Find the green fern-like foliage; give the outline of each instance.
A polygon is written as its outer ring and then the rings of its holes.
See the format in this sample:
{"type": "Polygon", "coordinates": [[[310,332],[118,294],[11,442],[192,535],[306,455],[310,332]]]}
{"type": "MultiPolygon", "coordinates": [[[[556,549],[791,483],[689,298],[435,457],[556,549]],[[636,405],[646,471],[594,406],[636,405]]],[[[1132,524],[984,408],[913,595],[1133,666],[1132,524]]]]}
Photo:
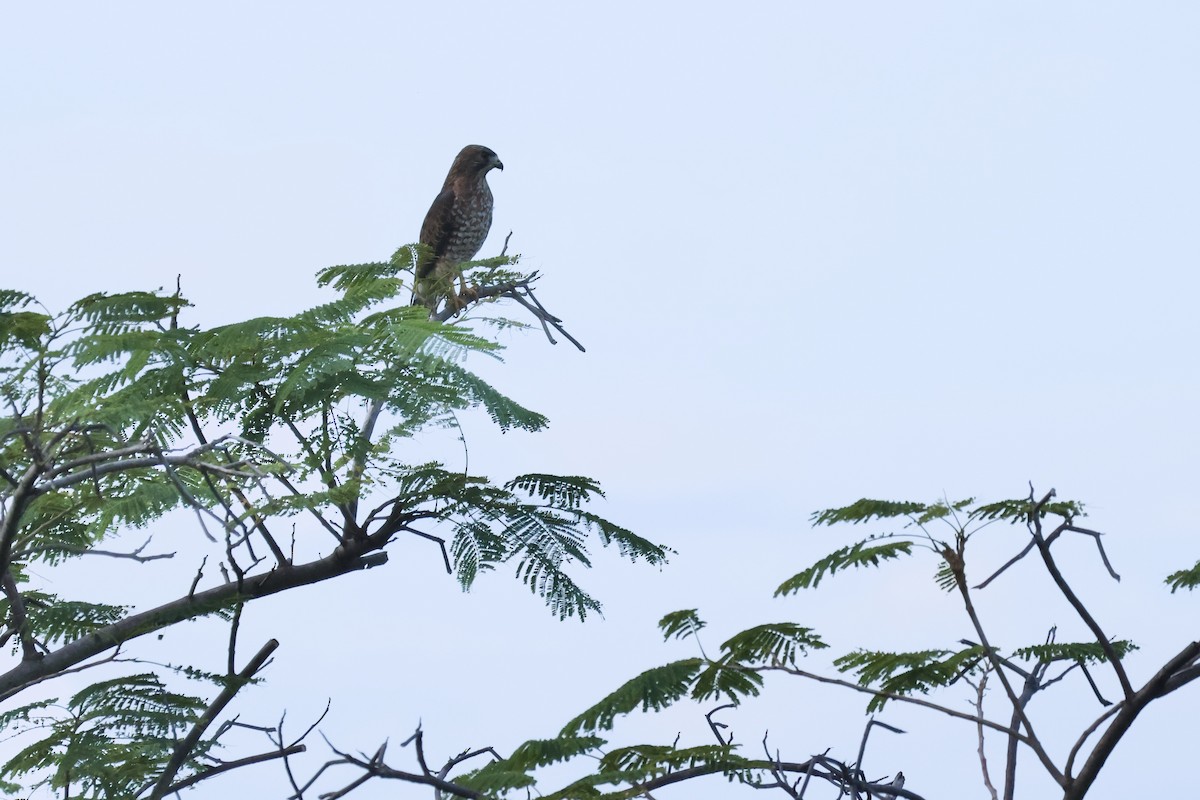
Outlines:
{"type": "MultiPolygon", "coordinates": [[[[127,607],[78,601],[63,600],[54,594],[36,590],[28,590],[23,596],[27,621],[23,632],[46,645],[68,642],[100,629],[122,618],[128,611],[127,607]]],[[[12,616],[11,600],[5,598],[0,600],[0,614],[7,618],[12,616]]],[[[17,651],[19,641],[15,639],[11,642],[12,651],[17,651]]]]}
{"type": "MultiPolygon", "coordinates": [[[[155,674],[143,673],[94,683],[73,696],[67,706],[68,714],[50,716],[46,705],[18,708],[21,718],[35,727],[40,738],[22,749],[3,766],[0,774],[7,778],[39,776],[29,788],[49,787],[75,796],[96,797],[135,797],[144,789],[173,750],[182,725],[193,720],[206,704],[199,698],[171,691],[155,674]]],[[[194,769],[199,767],[211,741],[196,749],[189,761],[194,769]]]]}
{"type": "Polygon", "coordinates": [[[735,704],[739,703],[742,699],[759,695],[764,681],[762,675],[728,659],[721,659],[706,664],[705,668],[701,671],[691,689],[690,696],[697,701],[718,700],[727,700],[735,704]]]}
{"type": "Polygon", "coordinates": [[[497,763],[520,770],[527,770],[539,768],[562,762],[580,755],[594,752],[606,743],[603,739],[593,736],[562,736],[551,739],[529,740],[518,746],[506,760],[497,763]]]}
{"type": "MultiPolygon", "coordinates": [[[[1084,515],[1084,505],[1072,500],[1052,500],[1042,503],[1027,497],[979,504],[974,497],[956,501],[942,500],[931,503],[861,499],[847,506],[822,510],[811,515],[814,526],[831,526],[839,524],[900,523],[900,528],[891,527],[836,550],[781,584],[776,591],[777,596],[817,587],[822,579],[840,570],[880,565],[884,562],[913,554],[914,548],[922,548],[943,555],[961,550],[966,542],[995,522],[1029,523],[1035,512],[1038,520],[1057,516],[1065,525],[1084,515]]],[[[943,559],[935,574],[935,582],[946,591],[958,585],[953,565],[943,559]]]]}
{"type": "MultiPolygon", "coordinates": [[[[986,649],[973,645],[959,651],[938,650],[898,653],[858,650],[833,660],[835,665],[841,672],[855,672],[860,685],[876,688],[889,694],[906,696],[915,693],[928,694],[932,689],[946,687],[977,666],[986,656],[986,649]]],[[[889,698],[883,695],[875,695],[868,704],[868,712],[882,710],[889,698]]]]}
{"type": "Polygon", "coordinates": [[[914,515],[926,513],[929,507],[924,503],[886,501],[863,498],[848,506],[814,512],[812,516],[812,524],[817,525],[829,525],[848,522],[854,524],[865,523],[878,519],[908,518],[914,515]]]}
{"type": "MultiPolygon", "coordinates": [[[[972,518],[982,520],[1000,520],[1018,523],[1027,521],[1035,508],[1035,504],[1028,499],[1015,500],[1011,499],[978,506],[971,511],[972,518]]],[[[1066,520],[1072,520],[1085,515],[1084,504],[1068,500],[1066,501],[1053,501],[1042,504],[1038,510],[1038,517],[1056,516],[1066,520]]]]}
{"type": "MultiPolygon", "coordinates": [[[[717,699],[727,700],[735,704],[746,698],[759,695],[763,684],[762,667],[793,665],[802,654],[827,646],[812,629],[788,622],[756,626],[735,635],[721,644],[721,657],[686,659],[649,670],[629,681],[566,725],[560,734],[566,736],[612,729],[615,719],[640,708],[643,712],[661,710],[684,698],[702,702],[717,699]]],[[[670,613],[660,621],[659,626],[667,640],[693,637],[706,625],[693,608],[670,613]]]]}
{"type": "Polygon", "coordinates": [[[668,745],[637,744],[612,750],[601,757],[595,772],[573,782],[559,790],[543,795],[546,800],[624,800],[644,795],[639,785],[654,778],[700,767],[706,774],[720,774],[732,779],[747,779],[746,771],[756,765],[735,752],[736,746],[706,745],[684,748],[668,745]],[[618,787],[605,791],[606,786],[618,787]]]}
{"type": "MultiPolygon", "coordinates": [[[[1049,643],[1018,648],[1013,654],[1016,658],[1037,662],[1072,661],[1081,664],[1095,664],[1109,661],[1108,655],[1104,652],[1104,648],[1097,642],[1080,642],[1076,643],[1049,643]]],[[[1116,640],[1111,642],[1111,646],[1118,658],[1122,658],[1139,647],[1129,640],[1116,640]]]]}
{"type": "Polygon", "coordinates": [[[693,767],[697,765],[719,759],[728,759],[733,751],[729,746],[702,746],[680,749],[659,745],[648,745],[642,744],[611,750],[601,760],[601,768],[605,769],[637,774],[643,779],[671,771],[693,767]]]}
{"type": "Polygon", "coordinates": [[[727,658],[740,663],[782,665],[794,665],[799,657],[814,649],[823,649],[829,646],[811,629],[792,622],[781,622],[756,626],[740,632],[723,643],[721,647],[727,658]]]}
{"type": "Polygon", "coordinates": [[[792,594],[807,588],[815,588],[826,574],[831,575],[840,570],[868,566],[878,566],[884,561],[911,555],[913,544],[908,541],[896,541],[875,545],[864,540],[836,551],[821,559],[811,566],[783,582],[775,591],[776,596],[792,594]]]}
{"type": "Polygon", "coordinates": [[[616,717],[626,714],[640,707],[643,711],[660,710],[689,694],[693,686],[694,680],[704,666],[704,660],[692,657],[648,670],[626,683],[565,725],[560,735],[578,735],[584,732],[594,732],[611,729],[616,717]]]}
{"type": "MultiPolygon", "coordinates": [[[[1099,533],[1075,526],[1084,509],[1080,502],[1055,500],[1052,492],[1045,503],[1030,497],[983,503],[971,499],[928,503],[866,500],[814,514],[816,526],[844,524],[878,526],[879,530],[840,547],[785,581],[776,592],[777,597],[817,587],[825,577],[850,568],[872,567],[924,557],[935,560],[934,581],[943,589],[955,592],[966,629],[947,646],[895,652],[858,646],[832,660],[840,679],[802,661],[827,645],[824,638],[798,621],[756,625],[727,638],[715,657],[700,648],[700,632],[708,627],[695,608],[673,611],[657,623],[666,642],[694,639],[701,656],[646,671],[571,721],[563,735],[612,729],[618,717],[638,710],[655,711],[689,699],[706,705],[709,729],[722,742],[731,741],[734,725],[713,716],[716,711],[733,716],[739,703],[764,691],[767,676],[786,676],[842,685],[868,695],[867,713],[888,711],[892,701],[912,701],[958,716],[963,693],[977,701],[986,677],[1000,676],[1006,682],[1003,694],[994,689],[981,711],[986,723],[1003,732],[1013,711],[1004,705],[1014,679],[1021,710],[1027,710],[1030,696],[1082,675],[1102,705],[1105,681],[1122,682],[1128,665],[1109,671],[1090,667],[1127,658],[1138,646],[1127,640],[1056,642],[1054,628],[1043,643],[1011,649],[971,643],[984,637],[976,593],[990,590],[993,582],[1027,555],[1041,565],[1037,546],[1048,549],[1069,536],[1089,537],[1098,544],[1099,533]],[[986,533],[1013,544],[1009,559],[979,564],[971,541],[986,533]],[[969,585],[967,573],[989,575],[980,586],[969,585]]],[[[812,765],[745,761],[732,750],[681,747],[677,742],[671,746],[639,744],[612,749],[589,773],[546,797],[619,799],[649,796],[685,769],[688,778],[716,773],[758,788],[779,788],[789,768],[791,779],[807,777],[812,765]]],[[[1173,590],[1200,585],[1200,566],[1174,573],[1168,580],[1173,590]]],[[[889,601],[904,603],[908,593],[889,588],[889,601]]],[[[861,787],[841,782],[841,794],[862,793],[861,787]]],[[[1183,670],[1172,681],[1191,679],[1191,670],[1183,670]]],[[[1102,562],[1112,577],[1116,577],[1101,547],[1102,562]]],[[[853,637],[862,635],[857,628],[836,633],[853,637]]]]}
{"type": "Polygon", "coordinates": [[[552,739],[540,739],[527,741],[518,746],[509,757],[489,763],[483,767],[456,777],[454,783],[493,796],[503,796],[507,793],[526,789],[534,785],[536,780],[531,773],[537,769],[556,764],[567,762],[577,757],[596,754],[606,741],[596,736],[563,736],[552,739]]]}
{"type": "Polygon", "coordinates": [[[662,618],[658,624],[665,640],[680,639],[695,636],[707,625],[699,616],[696,609],[688,609],[669,613],[662,618]]]}
{"type": "Polygon", "coordinates": [[[1171,573],[1165,580],[1167,584],[1171,589],[1172,593],[1180,589],[1186,589],[1190,590],[1200,586],[1200,561],[1190,568],[1171,573]]]}
{"type": "MultiPolygon", "coordinates": [[[[406,460],[406,441],[423,432],[458,427],[463,412],[476,412],[504,431],[536,433],[548,420],[471,372],[472,358],[498,359],[501,351],[488,326],[507,326],[501,319],[446,325],[409,303],[415,247],[403,247],[388,261],[330,267],[317,276],[330,293],[327,301],[289,316],[261,317],[209,328],[185,325],[188,302],[178,291],[89,294],[60,313],[45,312],[28,294],[0,290],[0,566],[0,641],[12,655],[0,669],[0,695],[12,696],[48,677],[46,663],[70,670],[119,646],[151,648],[149,634],[182,621],[215,614],[231,620],[234,609],[262,596],[383,563],[389,543],[404,535],[430,540],[430,567],[446,563],[465,590],[488,571],[509,570],[559,618],[584,618],[602,607],[578,582],[596,547],[613,548],[630,561],[663,564],[670,551],[595,513],[589,503],[604,495],[591,478],[533,472],[500,481],[466,473],[456,464],[406,460]],[[103,570],[105,557],[166,558],[172,554],[158,545],[167,518],[174,533],[185,519],[199,520],[186,551],[209,557],[194,586],[167,586],[160,606],[129,608],[94,597],[79,601],[43,579],[48,570],[81,557],[103,570]],[[132,552],[125,534],[136,528],[152,542],[132,552]]],[[[44,736],[8,766],[4,781],[56,787],[74,797],[133,797],[171,757],[169,743],[185,733],[196,716],[192,699],[155,707],[171,690],[166,682],[139,673],[39,711],[44,736]]],[[[513,257],[468,264],[473,277],[519,281],[513,257]]],[[[204,741],[174,778],[196,774],[204,741]]],[[[184,666],[179,679],[205,673],[184,666]]]]}

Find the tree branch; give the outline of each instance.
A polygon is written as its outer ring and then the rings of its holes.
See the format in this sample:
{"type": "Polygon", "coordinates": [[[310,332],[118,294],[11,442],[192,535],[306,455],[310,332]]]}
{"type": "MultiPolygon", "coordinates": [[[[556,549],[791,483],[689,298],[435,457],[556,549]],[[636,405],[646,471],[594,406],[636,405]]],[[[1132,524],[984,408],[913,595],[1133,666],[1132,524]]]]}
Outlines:
{"type": "Polygon", "coordinates": [[[23,662],[35,661],[41,658],[29,628],[26,606],[10,570],[6,566],[0,578],[0,586],[9,602],[11,620],[10,625],[16,632],[22,647],[23,662]]]}
{"type": "Polygon", "coordinates": [[[304,744],[297,744],[285,748],[239,759],[223,763],[218,766],[197,773],[168,787],[164,796],[173,794],[196,783],[226,772],[243,767],[276,759],[283,758],[307,751],[304,744]]]}
{"type": "Polygon", "coordinates": [[[150,796],[151,800],[160,800],[169,793],[175,776],[196,746],[204,732],[224,709],[242,687],[252,679],[254,675],[265,663],[271,654],[279,645],[277,640],[272,639],[266,643],[250,661],[243,670],[235,675],[229,675],[226,686],[206,710],[185,738],[176,745],[173,755],[158,780],[150,796]]]}
{"type": "MultiPolygon", "coordinates": [[[[1116,675],[1126,698],[1131,698],[1134,692],[1119,656],[1108,637],[1069,585],[1059,569],[1050,550],[1050,542],[1043,538],[1040,517],[1031,513],[1030,521],[1033,537],[1046,568],[1055,584],[1084,623],[1089,629],[1104,652],[1116,675]]],[[[1050,536],[1055,537],[1070,524],[1064,524],[1050,536]]],[[[1103,558],[1107,565],[1107,557],[1103,558]]]]}
{"type": "Polygon", "coordinates": [[[852,682],[808,672],[798,667],[774,666],[755,667],[753,671],[781,671],[823,683],[845,687],[865,694],[920,706],[943,713],[949,716],[985,726],[1014,737],[1026,744],[1031,744],[1030,738],[1019,731],[984,718],[958,711],[921,699],[865,686],[852,682]]]}
{"type": "MultiPolygon", "coordinates": [[[[984,784],[992,800],[999,800],[997,791],[991,782],[985,748],[985,732],[983,724],[977,724],[977,750],[984,784]]],[[[989,670],[985,670],[982,674],[978,684],[973,687],[977,690],[974,704],[978,718],[983,718],[983,703],[985,695],[989,670]]]]}
{"type": "MultiPolygon", "coordinates": [[[[823,761],[820,756],[805,762],[784,762],[769,760],[752,760],[733,762],[716,762],[675,771],[633,786],[625,790],[604,795],[615,800],[626,800],[637,797],[647,792],[685,781],[709,775],[735,773],[754,770],[786,772],[801,775],[808,774],[812,768],[823,761]]],[[[889,785],[851,779],[850,783],[858,789],[879,793],[886,791],[898,798],[907,798],[911,800],[925,800],[922,796],[910,790],[889,785]]],[[[826,780],[839,781],[838,776],[813,773],[826,780]]]]}
{"type": "Polygon", "coordinates": [[[1121,704],[1111,723],[1101,736],[1081,769],[1078,777],[1070,783],[1069,789],[1064,795],[1064,800],[1079,800],[1085,796],[1110,754],[1144,708],[1151,702],[1179,686],[1169,688],[1171,679],[1179,672],[1200,658],[1200,642],[1192,641],[1163,666],[1142,688],[1121,704]]]}
{"type": "Polygon", "coordinates": [[[142,545],[130,552],[123,552],[104,550],[58,542],[51,542],[39,547],[15,551],[12,555],[12,559],[17,560],[44,553],[57,552],[81,555],[95,555],[121,559],[130,559],[143,563],[156,560],[174,558],[176,552],[154,554],[145,556],[141,555],[142,551],[149,545],[152,537],[146,540],[142,545]]]}
{"type": "Polygon", "coordinates": [[[1060,786],[1064,785],[1065,779],[1045,750],[1033,729],[1022,703],[1003,670],[998,654],[990,644],[974,606],[965,577],[965,568],[962,554],[953,550],[948,546],[942,550],[941,554],[953,572],[956,585],[962,597],[965,609],[989,661],[1001,682],[1018,718],[1028,735],[1024,741],[1035,753],[1049,774],[1060,786]]]}
{"type": "Polygon", "coordinates": [[[36,661],[24,662],[0,675],[0,696],[7,696],[25,686],[54,675],[123,642],[152,633],[178,622],[211,613],[241,600],[257,599],[300,586],[316,583],[370,566],[369,555],[386,545],[387,538],[376,535],[366,539],[344,543],[328,556],[302,565],[273,569],[266,573],[228,581],[222,585],[200,592],[193,592],[152,609],[128,616],[44,655],[36,661]]]}
{"type": "MultiPolygon", "coordinates": [[[[534,272],[523,278],[503,283],[473,287],[471,300],[476,303],[484,300],[504,298],[513,299],[525,308],[539,321],[548,340],[553,344],[558,344],[548,329],[552,327],[582,352],[586,352],[584,346],[563,328],[561,319],[550,313],[537,299],[530,286],[539,279],[538,273],[534,272]]],[[[439,322],[446,322],[460,312],[462,307],[449,302],[445,309],[431,314],[431,318],[439,322]]]]}

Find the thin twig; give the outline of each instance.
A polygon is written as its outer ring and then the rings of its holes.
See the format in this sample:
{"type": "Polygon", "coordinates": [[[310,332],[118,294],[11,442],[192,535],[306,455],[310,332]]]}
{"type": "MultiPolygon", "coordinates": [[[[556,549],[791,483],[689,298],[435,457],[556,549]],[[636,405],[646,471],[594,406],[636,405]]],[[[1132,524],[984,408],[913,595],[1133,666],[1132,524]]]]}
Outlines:
{"type": "Polygon", "coordinates": [[[446,546],[445,540],[437,536],[419,531],[406,525],[403,529],[417,536],[436,542],[439,546],[444,560],[444,564],[447,574],[453,574],[453,570],[446,546]]]}
{"type": "MultiPolygon", "coordinates": [[[[993,800],[999,800],[998,793],[991,781],[988,766],[985,747],[985,730],[983,724],[977,724],[977,750],[984,784],[993,800]]],[[[985,669],[980,678],[979,683],[975,686],[976,696],[974,703],[977,716],[983,719],[983,703],[985,695],[989,669],[985,669]]]]}
{"type": "Polygon", "coordinates": [[[732,744],[733,740],[732,731],[726,741],[719,729],[727,729],[728,725],[713,720],[713,715],[719,711],[730,708],[736,708],[736,703],[728,703],[715,707],[704,715],[710,729],[721,745],[726,746],[732,744]]]}
{"type": "Polygon", "coordinates": [[[855,765],[857,771],[865,777],[865,773],[863,770],[863,762],[867,743],[871,727],[878,726],[895,733],[904,734],[905,731],[877,720],[872,717],[867,723],[864,729],[855,765]]]}
{"type": "Polygon", "coordinates": [[[232,770],[253,764],[260,763],[301,753],[306,751],[306,745],[298,744],[280,750],[263,753],[223,763],[218,766],[196,773],[183,780],[171,785],[164,794],[170,795],[201,781],[232,770]]]}
{"type": "Polygon", "coordinates": [[[143,563],[156,560],[174,558],[176,552],[154,554],[145,556],[141,554],[151,541],[151,536],[141,546],[131,552],[122,552],[103,550],[57,542],[51,542],[38,547],[13,552],[12,556],[13,560],[20,560],[30,556],[46,553],[58,552],[79,555],[94,555],[122,559],[130,559],[143,563]]]}
{"type": "Polygon", "coordinates": [[[856,683],[805,671],[795,667],[779,666],[765,666],[752,668],[756,671],[777,670],[824,683],[840,686],[877,697],[920,706],[943,713],[949,716],[971,722],[980,724],[1016,738],[1026,744],[1031,744],[1031,738],[1019,731],[992,721],[936,704],[922,699],[864,686],[856,683]]]}
{"type": "Polygon", "coordinates": [[[1084,731],[1073,746],[1068,756],[1065,766],[1064,772],[1069,778],[1073,770],[1074,762],[1080,750],[1086,742],[1089,737],[1102,725],[1104,721],[1120,711],[1124,704],[1120,703],[1111,706],[1092,723],[1084,731]]]}
{"type": "MultiPolygon", "coordinates": [[[[536,271],[518,280],[497,284],[474,287],[471,299],[475,302],[492,299],[507,298],[514,300],[524,307],[539,321],[549,341],[553,344],[558,344],[548,329],[550,325],[582,352],[586,352],[584,346],[566,331],[562,324],[562,320],[549,312],[534,295],[531,286],[540,277],[536,271]]],[[[461,311],[462,307],[449,302],[446,308],[438,312],[431,314],[431,318],[440,322],[446,322],[461,311]]]]}

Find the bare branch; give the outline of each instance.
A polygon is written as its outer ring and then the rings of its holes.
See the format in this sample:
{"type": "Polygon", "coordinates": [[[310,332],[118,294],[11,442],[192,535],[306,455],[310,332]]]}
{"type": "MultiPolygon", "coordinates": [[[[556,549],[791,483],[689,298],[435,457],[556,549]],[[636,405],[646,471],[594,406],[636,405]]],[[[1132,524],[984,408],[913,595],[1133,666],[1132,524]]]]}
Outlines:
{"type": "Polygon", "coordinates": [[[996,651],[990,644],[974,606],[965,577],[965,569],[962,554],[946,546],[941,553],[954,574],[955,582],[963,601],[965,609],[982,646],[1011,703],[1015,713],[1028,735],[1026,742],[1035,753],[1045,769],[1061,787],[1064,783],[1065,779],[1041,744],[1024,709],[1024,704],[1014,690],[1002,668],[1002,664],[996,651]]]}
{"type": "MultiPolygon", "coordinates": [[[[773,763],[771,773],[775,780],[774,787],[779,788],[795,800],[800,800],[801,795],[796,788],[786,777],[782,769],[782,761],[778,749],[777,749],[773,758],[767,743],[769,732],[765,730],[762,742],[763,749],[767,759],[773,763]]],[[[760,788],[767,788],[766,784],[760,788]]],[[[812,774],[810,769],[807,774],[812,774]]]]}
{"type": "Polygon", "coordinates": [[[438,776],[445,779],[454,767],[463,762],[485,754],[491,754],[498,762],[503,760],[495,750],[490,746],[488,747],[465,751],[447,760],[447,761],[439,771],[438,776]]]}
{"type": "MultiPolygon", "coordinates": [[[[561,326],[562,320],[547,311],[533,293],[531,285],[539,279],[538,272],[534,272],[518,280],[496,284],[473,287],[471,300],[477,302],[492,299],[506,298],[513,299],[529,311],[540,323],[549,341],[553,344],[558,344],[549,331],[551,326],[583,352],[587,352],[585,348],[561,326]]],[[[446,322],[462,310],[461,306],[449,302],[446,308],[438,312],[431,314],[431,318],[440,322],[446,322]]]]}
{"type": "Polygon", "coordinates": [[[41,657],[37,650],[29,625],[25,603],[10,570],[5,568],[0,578],[0,586],[9,602],[11,628],[17,632],[22,650],[24,662],[35,661],[41,657]]]}
{"type": "Polygon", "coordinates": [[[145,556],[140,555],[151,542],[152,537],[146,540],[142,545],[130,552],[111,551],[79,546],[61,542],[51,542],[38,547],[14,551],[11,557],[16,560],[45,553],[57,552],[81,555],[94,555],[122,559],[129,559],[143,563],[156,560],[174,558],[176,552],[154,554],[145,556]]]}
{"type": "Polygon", "coordinates": [[[447,551],[445,540],[440,537],[417,530],[409,526],[406,526],[402,529],[421,537],[436,542],[439,546],[444,560],[444,564],[447,574],[453,574],[452,564],[447,551]]]}
{"type": "MultiPolygon", "coordinates": [[[[1103,706],[1109,706],[1113,703],[1107,700],[1102,694],[1098,686],[1092,677],[1090,671],[1082,662],[1076,662],[1072,667],[1079,667],[1086,680],[1098,701],[1103,706]]],[[[1056,681],[1062,679],[1065,675],[1069,673],[1071,668],[1068,668],[1065,672],[1053,681],[1047,682],[1047,686],[1056,681]]]]}
{"type": "Polygon", "coordinates": [[[1035,548],[1035,542],[1031,540],[1019,553],[1010,559],[985,580],[974,587],[976,589],[983,589],[1010,567],[1019,561],[1035,548]]]}
{"type": "Polygon", "coordinates": [[[1081,735],[1070,751],[1064,769],[1065,774],[1070,777],[1072,773],[1074,762],[1079,752],[1088,739],[1102,725],[1104,721],[1120,711],[1124,704],[1123,702],[1119,704],[1111,706],[1092,723],[1088,727],[1081,735]]]}
{"type": "MultiPolygon", "coordinates": [[[[471,789],[455,784],[436,775],[411,773],[389,767],[382,761],[382,747],[372,759],[358,758],[338,750],[329,742],[330,749],[341,759],[329,762],[317,773],[318,777],[327,767],[342,764],[351,764],[364,770],[364,774],[343,788],[334,792],[321,794],[322,800],[331,800],[342,797],[372,778],[392,779],[430,786],[441,792],[471,800],[482,800],[487,796],[471,789]]],[[[481,752],[488,752],[490,748],[471,754],[464,754],[458,760],[463,760],[481,752]]],[[[307,789],[317,776],[302,788],[307,789]]]]}
{"type": "Polygon", "coordinates": [[[386,537],[372,536],[364,540],[344,543],[327,556],[307,563],[256,575],[235,576],[221,585],[199,592],[194,592],[151,609],[133,614],[62,646],[34,661],[25,661],[0,675],[0,696],[53,675],[93,657],[127,640],[150,634],[175,623],[228,607],[239,600],[250,600],[275,594],[293,588],[323,581],[370,566],[387,541],[386,537]]]}
{"type": "Polygon", "coordinates": [[[871,727],[878,726],[895,733],[904,734],[903,730],[881,722],[872,717],[867,723],[864,729],[855,765],[859,772],[863,773],[863,762],[867,743],[871,727]]]}
{"type": "Polygon", "coordinates": [[[159,800],[170,793],[175,776],[197,744],[204,732],[224,709],[242,687],[246,685],[266,662],[270,655],[279,645],[278,641],[271,639],[261,648],[241,672],[230,676],[227,684],[197,721],[187,736],[176,745],[173,755],[158,780],[150,796],[151,800],[159,800]]]}
{"type": "MultiPolygon", "coordinates": [[[[293,741],[293,744],[300,743],[310,735],[324,719],[329,713],[331,706],[331,699],[327,699],[326,706],[320,715],[306,730],[303,734],[293,741]]],[[[282,717],[280,724],[280,740],[282,743],[282,717]]]]}
{"type": "MultiPolygon", "coordinates": [[[[1100,555],[1103,563],[1110,576],[1119,582],[1121,579],[1119,574],[1115,572],[1104,548],[1101,539],[1102,534],[1099,532],[1083,528],[1070,524],[1066,524],[1060,527],[1060,531],[1067,531],[1079,533],[1093,537],[1100,555]]],[[[1058,534],[1057,530],[1047,541],[1047,545],[1058,534]]]]}
{"type": "MultiPolygon", "coordinates": [[[[282,714],[279,722],[275,729],[275,737],[268,731],[267,738],[281,751],[288,751],[292,747],[299,744],[311,734],[328,713],[332,702],[327,700],[326,707],[316,721],[302,734],[293,741],[291,745],[284,746],[284,735],[283,730],[286,717],[286,712],[282,714]]],[[[287,752],[283,756],[285,773],[295,793],[292,797],[303,798],[303,791],[297,782],[289,760],[291,752],[287,752]]]]}
{"type": "MultiPolygon", "coordinates": [[[[1058,589],[1092,633],[1113,669],[1121,686],[1123,694],[1127,699],[1132,697],[1134,691],[1120,657],[1107,636],[1063,576],[1050,550],[1050,543],[1043,537],[1040,517],[1031,513],[1030,520],[1031,532],[1046,568],[1058,589]]],[[[1056,536],[1060,532],[1056,530],[1051,536],[1056,536]]],[[[1065,528],[1068,523],[1064,523],[1060,530],[1065,528]]]]}
{"type": "Polygon", "coordinates": [[[198,568],[187,595],[189,599],[193,598],[198,585],[203,576],[203,570],[208,558],[207,554],[203,558],[201,564],[198,568]]]}
{"type": "MultiPolygon", "coordinates": [[[[985,746],[985,730],[983,724],[977,724],[977,750],[984,784],[987,789],[992,800],[999,800],[998,793],[991,781],[987,762],[985,746]]],[[[973,685],[977,692],[974,702],[976,714],[979,718],[983,718],[983,703],[985,695],[989,669],[985,669],[982,674],[978,683],[973,685]]],[[[971,683],[968,678],[967,683],[971,683]]]]}
{"type": "Polygon", "coordinates": [[[267,752],[223,763],[218,766],[196,773],[183,780],[169,786],[163,796],[172,794],[201,781],[232,770],[251,765],[294,755],[306,751],[306,746],[302,744],[296,744],[279,750],[267,752]]]}
{"type": "Polygon", "coordinates": [[[728,725],[713,720],[713,715],[717,712],[725,709],[736,708],[736,703],[727,703],[716,707],[704,715],[713,734],[721,745],[726,746],[732,744],[733,740],[732,731],[727,741],[720,732],[721,729],[727,729],[728,725]]]}
{"type": "Polygon", "coordinates": [[[229,638],[227,650],[227,673],[231,678],[235,675],[236,669],[236,662],[237,636],[239,631],[242,612],[244,607],[244,602],[238,601],[234,607],[234,612],[231,620],[229,638]]]}
{"type": "Polygon", "coordinates": [[[424,774],[429,775],[433,774],[429,768],[425,757],[423,745],[423,730],[419,721],[418,725],[413,735],[402,743],[400,747],[406,747],[410,742],[415,742],[415,749],[418,762],[424,774]]]}
{"type": "Polygon", "coordinates": [[[1031,744],[1030,737],[1019,731],[984,718],[958,711],[918,698],[872,688],[852,682],[808,672],[795,667],[781,666],[754,667],[755,671],[777,670],[823,683],[842,686],[865,694],[920,706],[943,713],[952,717],[983,725],[1005,734],[1013,736],[1025,744],[1031,744]]]}
{"type": "Polygon", "coordinates": [[[1064,794],[1064,800],[1078,800],[1084,796],[1094,782],[1106,760],[1141,712],[1149,703],[1178,687],[1171,687],[1171,680],[1182,670],[1192,665],[1200,656],[1200,641],[1192,641],[1171,659],[1139,690],[1123,702],[1115,706],[1116,712],[1111,723],[1102,735],[1081,768],[1078,777],[1069,785],[1069,791],[1064,794]]]}
{"type": "Polygon", "coordinates": [[[716,762],[679,770],[649,780],[622,791],[605,794],[611,798],[633,798],[641,796],[647,792],[685,781],[708,775],[744,772],[748,770],[759,770],[771,773],[789,773],[801,776],[811,774],[816,777],[857,790],[869,791],[877,794],[886,791],[898,798],[907,798],[911,800],[925,800],[922,796],[910,790],[885,784],[878,784],[858,779],[851,775],[845,765],[823,756],[816,756],[808,761],[802,762],[777,761],[773,759],[729,762],[729,763],[716,762]],[[835,765],[843,774],[821,773],[814,768],[823,765],[835,765]]]}
{"type": "Polygon", "coordinates": [[[109,663],[130,661],[140,663],[140,659],[119,659],[120,645],[113,652],[101,659],[49,674],[0,695],[0,702],[4,701],[34,685],[66,675],[80,672],[109,663]]]}

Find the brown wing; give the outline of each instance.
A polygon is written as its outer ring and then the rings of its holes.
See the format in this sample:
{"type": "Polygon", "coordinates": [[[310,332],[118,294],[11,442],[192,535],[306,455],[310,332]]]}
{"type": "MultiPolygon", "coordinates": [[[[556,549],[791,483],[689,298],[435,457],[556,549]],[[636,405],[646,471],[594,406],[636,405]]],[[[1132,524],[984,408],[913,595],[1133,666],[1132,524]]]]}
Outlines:
{"type": "Polygon", "coordinates": [[[429,276],[440,257],[444,255],[450,243],[454,227],[453,210],[457,198],[452,187],[447,185],[433,201],[422,224],[419,241],[429,249],[429,254],[418,264],[416,276],[419,281],[429,276]]]}

